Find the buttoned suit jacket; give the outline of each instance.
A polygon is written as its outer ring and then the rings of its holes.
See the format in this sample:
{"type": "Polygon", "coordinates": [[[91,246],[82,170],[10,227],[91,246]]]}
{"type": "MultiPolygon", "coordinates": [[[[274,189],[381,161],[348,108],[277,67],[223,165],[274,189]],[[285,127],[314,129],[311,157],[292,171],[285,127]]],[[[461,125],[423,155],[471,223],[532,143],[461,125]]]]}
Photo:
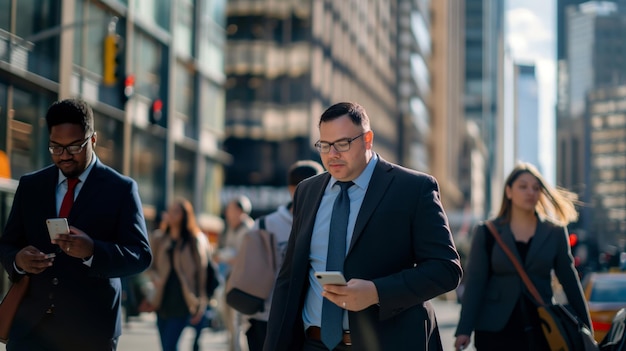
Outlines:
{"type": "MultiPolygon", "coordinates": [[[[482,222],[475,227],[471,247],[465,274],[466,280],[459,323],[457,327],[456,335],[470,335],[474,330],[489,331],[499,331],[505,326],[522,294],[530,295],[511,261],[495,240],[490,239],[491,234],[482,222]],[[488,237],[490,244],[486,244],[488,237]]],[[[539,216],[535,233],[529,246],[525,261],[522,261],[516,246],[514,236],[509,225],[500,219],[494,221],[502,239],[523,266],[529,277],[546,303],[553,301],[552,270],[562,286],[569,303],[579,318],[590,327],[590,317],[581,286],[570,250],[567,232],[565,228],[539,216]]]]}
{"type": "Polygon", "coordinates": [[[83,231],[93,239],[94,244],[93,259],[90,268],[81,259],[68,256],[51,243],[45,219],[57,217],[56,200],[56,191],[58,179],[58,168],[54,165],[21,177],[4,233],[0,237],[0,258],[12,281],[21,279],[21,275],[14,270],[16,252],[31,244],[45,253],[57,252],[52,266],[41,273],[31,275],[28,291],[20,306],[10,332],[9,341],[23,337],[44,317],[47,310],[52,308],[54,315],[53,328],[58,328],[60,335],[85,339],[111,339],[121,334],[121,277],[143,272],[150,264],[152,257],[136,182],[130,178],[123,176],[96,160],[75,201],[68,217],[69,224],[83,231]]]}
{"type": "MultiPolygon", "coordinates": [[[[453,289],[458,285],[462,273],[458,254],[452,239],[447,219],[440,201],[438,184],[433,177],[389,163],[379,157],[357,217],[352,239],[344,263],[344,274],[347,280],[355,278],[373,281],[378,291],[379,303],[358,312],[348,312],[353,350],[442,350],[441,342],[433,308],[428,300],[453,289]]],[[[301,182],[296,189],[293,202],[294,220],[284,263],[276,282],[264,351],[300,350],[305,338],[302,314],[305,297],[309,287],[309,258],[312,233],[318,207],[331,176],[327,172],[301,182]]]]}

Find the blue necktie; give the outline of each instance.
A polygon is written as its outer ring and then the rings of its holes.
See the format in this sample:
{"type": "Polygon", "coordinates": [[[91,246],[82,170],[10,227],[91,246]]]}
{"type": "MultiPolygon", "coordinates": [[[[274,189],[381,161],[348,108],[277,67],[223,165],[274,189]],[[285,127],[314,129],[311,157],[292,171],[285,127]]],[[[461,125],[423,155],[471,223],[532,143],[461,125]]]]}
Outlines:
{"type": "MultiPolygon", "coordinates": [[[[341,190],[334,202],[330,224],[328,250],[326,268],[327,271],[343,271],[344,262],[346,251],[346,242],[348,222],[350,207],[350,201],[348,193],[348,188],[354,184],[353,182],[342,182],[338,181],[341,190]]],[[[323,299],[321,329],[321,340],[329,350],[333,350],[339,343],[342,339],[343,329],[343,309],[333,303],[327,299],[323,299]]]]}

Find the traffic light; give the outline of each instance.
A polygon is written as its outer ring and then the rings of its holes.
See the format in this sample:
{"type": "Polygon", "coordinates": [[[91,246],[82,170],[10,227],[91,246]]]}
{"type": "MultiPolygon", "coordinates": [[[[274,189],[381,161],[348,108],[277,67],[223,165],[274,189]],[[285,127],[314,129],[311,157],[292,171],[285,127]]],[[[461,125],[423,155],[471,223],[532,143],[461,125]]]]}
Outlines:
{"type": "Polygon", "coordinates": [[[569,236],[569,244],[571,248],[575,248],[578,243],[578,235],[575,233],[570,233],[569,236]]]}
{"type": "Polygon", "coordinates": [[[112,33],[106,36],[104,40],[103,55],[103,84],[109,86],[115,85],[123,76],[121,42],[121,38],[117,35],[112,33]]]}
{"type": "Polygon", "coordinates": [[[163,104],[162,100],[157,98],[158,99],[153,100],[153,101],[150,108],[150,113],[149,117],[150,123],[155,124],[159,124],[163,116],[163,104]]]}
{"type": "Polygon", "coordinates": [[[135,76],[131,74],[130,74],[125,77],[124,83],[123,96],[122,95],[123,102],[125,102],[129,99],[131,98],[134,93],[135,80],[135,76]]]}

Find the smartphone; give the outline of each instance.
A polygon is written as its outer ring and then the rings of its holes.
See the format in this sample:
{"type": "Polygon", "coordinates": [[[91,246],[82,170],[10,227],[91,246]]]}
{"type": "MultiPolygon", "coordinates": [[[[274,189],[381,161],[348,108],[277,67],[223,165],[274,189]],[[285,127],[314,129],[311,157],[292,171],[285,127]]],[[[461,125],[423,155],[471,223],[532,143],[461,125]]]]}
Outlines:
{"type": "Polygon", "coordinates": [[[318,281],[321,285],[329,284],[338,285],[348,285],[341,271],[325,271],[323,272],[315,272],[315,276],[318,281]]]}
{"type": "Polygon", "coordinates": [[[52,240],[56,239],[58,234],[69,234],[69,228],[68,223],[66,218],[51,218],[46,220],[47,225],[50,237],[52,240]]]}
{"type": "Polygon", "coordinates": [[[46,259],[55,258],[56,256],[56,254],[54,253],[48,253],[50,254],[46,254],[45,257],[46,259]]]}

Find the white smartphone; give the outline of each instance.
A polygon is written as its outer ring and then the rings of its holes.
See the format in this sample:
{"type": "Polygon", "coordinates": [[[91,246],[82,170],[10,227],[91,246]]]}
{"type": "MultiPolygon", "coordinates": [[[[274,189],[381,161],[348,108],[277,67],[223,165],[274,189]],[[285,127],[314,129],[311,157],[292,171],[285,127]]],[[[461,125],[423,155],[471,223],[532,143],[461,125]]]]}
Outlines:
{"type": "Polygon", "coordinates": [[[315,272],[315,276],[318,281],[321,285],[329,284],[338,285],[348,285],[341,271],[325,271],[323,272],[315,272]]]}
{"type": "Polygon", "coordinates": [[[56,239],[58,234],[69,234],[69,228],[68,223],[66,218],[51,218],[46,220],[47,225],[50,237],[52,240],[56,239]]]}

